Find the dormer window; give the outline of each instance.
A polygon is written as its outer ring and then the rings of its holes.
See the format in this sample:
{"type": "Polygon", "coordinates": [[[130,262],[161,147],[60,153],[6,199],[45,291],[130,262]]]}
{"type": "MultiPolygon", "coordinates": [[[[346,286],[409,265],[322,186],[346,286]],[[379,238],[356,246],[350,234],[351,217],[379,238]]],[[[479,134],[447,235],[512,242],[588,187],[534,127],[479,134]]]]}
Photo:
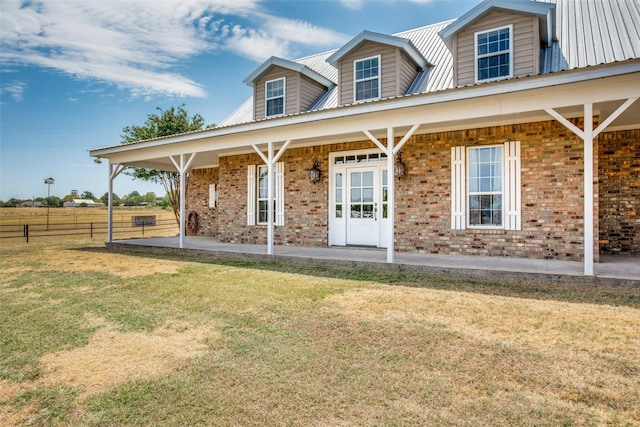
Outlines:
{"type": "Polygon", "coordinates": [[[272,80],[265,82],[266,117],[271,117],[284,114],[285,108],[285,78],[279,78],[281,79],[272,80]]]}
{"type": "Polygon", "coordinates": [[[356,102],[380,98],[380,56],[376,56],[360,60],[354,61],[354,77],[355,100],[356,102]]]}
{"type": "Polygon", "coordinates": [[[513,77],[513,58],[512,49],[513,45],[512,40],[513,27],[511,25],[504,27],[475,33],[476,71],[476,82],[496,80],[513,77]]]}

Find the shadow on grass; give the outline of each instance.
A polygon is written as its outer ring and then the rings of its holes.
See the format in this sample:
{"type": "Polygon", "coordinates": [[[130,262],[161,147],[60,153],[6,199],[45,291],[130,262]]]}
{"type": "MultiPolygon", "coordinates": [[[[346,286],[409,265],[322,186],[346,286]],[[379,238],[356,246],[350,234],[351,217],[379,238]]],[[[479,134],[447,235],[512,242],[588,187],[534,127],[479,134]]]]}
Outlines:
{"type": "Polygon", "coordinates": [[[200,256],[191,254],[161,253],[142,250],[122,250],[103,247],[87,247],[73,249],[79,251],[101,253],[116,253],[150,259],[157,259],[190,262],[295,274],[317,277],[371,282],[379,284],[461,292],[466,292],[490,295],[574,303],[581,303],[640,308],[640,288],[618,287],[595,285],[560,283],[526,279],[519,280],[502,278],[488,279],[442,274],[395,270],[386,270],[371,268],[299,262],[224,259],[211,256],[200,256]]]}

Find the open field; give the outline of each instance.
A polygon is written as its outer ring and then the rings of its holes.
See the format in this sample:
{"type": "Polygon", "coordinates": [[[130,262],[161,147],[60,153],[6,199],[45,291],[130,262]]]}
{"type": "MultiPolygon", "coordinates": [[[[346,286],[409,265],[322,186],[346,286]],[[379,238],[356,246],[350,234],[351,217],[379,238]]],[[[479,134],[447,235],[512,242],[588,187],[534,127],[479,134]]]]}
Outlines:
{"type": "MultiPolygon", "coordinates": [[[[0,208],[0,241],[7,239],[23,239],[27,230],[31,239],[36,239],[52,237],[58,238],[62,236],[93,237],[105,240],[108,232],[108,212],[106,207],[94,208],[76,208],[27,208],[0,208]]],[[[113,232],[118,238],[137,237],[164,236],[175,235],[179,231],[173,212],[157,208],[146,208],[116,207],[113,214],[113,232]],[[132,216],[155,216],[156,226],[132,227],[132,216]]]]}
{"type": "Polygon", "coordinates": [[[312,425],[556,426],[561,425],[640,425],[640,289],[574,286],[529,282],[490,282],[419,275],[263,262],[235,262],[108,252],[98,239],[44,239],[31,243],[0,241],[0,425],[312,425]]]}

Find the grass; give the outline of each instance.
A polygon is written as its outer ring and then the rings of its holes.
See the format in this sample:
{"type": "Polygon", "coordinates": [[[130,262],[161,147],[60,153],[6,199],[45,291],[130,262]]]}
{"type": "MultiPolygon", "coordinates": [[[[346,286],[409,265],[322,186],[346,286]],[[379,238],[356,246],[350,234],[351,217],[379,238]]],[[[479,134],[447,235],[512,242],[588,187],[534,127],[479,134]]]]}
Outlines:
{"type": "Polygon", "coordinates": [[[505,425],[640,425],[640,289],[591,287],[530,282],[488,281],[313,265],[192,259],[179,256],[107,252],[100,241],[78,239],[1,245],[0,258],[0,425],[439,425],[450,426],[505,425]]]}

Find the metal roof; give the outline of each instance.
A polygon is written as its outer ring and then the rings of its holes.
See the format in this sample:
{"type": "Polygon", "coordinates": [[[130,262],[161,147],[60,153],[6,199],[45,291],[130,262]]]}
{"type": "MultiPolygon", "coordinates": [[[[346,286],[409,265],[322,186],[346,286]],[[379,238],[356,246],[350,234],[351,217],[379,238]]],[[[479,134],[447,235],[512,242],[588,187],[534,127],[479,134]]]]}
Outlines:
{"type": "Polygon", "coordinates": [[[371,32],[365,30],[327,58],[327,62],[334,66],[346,55],[358,47],[362,43],[366,41],[371,41],[396,47],[403,50],[422,70],[430,65],[425,59],[421,52],[417,50],[411,41],[406,38],[371,32]]]}
{"type": "Polygon", "coordinates": [[[335,83],[326,77],[303,64],[299,62],[291,61],[273,56],[272,56],[246,78],[243,82],[248,85],[252,86],[256,79],[269,69],[272,66],[277,66],[285,69],[292,70],[298,73],[302,74],[323,85],[327,88],[334,87],[335,83]]]}
{"type": "MultiPolygon", "coordinates": [[[[526,13],[540,14],[545,10],[551,10],[549,3],[555,3],[554,30],[555,37],[550,47],[541,49],[541,62],[540,73],[545,74],[640,58],[640,0],[516,0],[513,4],[526,13]]],[[[452,54],[441,35],[458,29],[461,18],[398,33],[392,36],[408,39],[432,66],[427,68],[416,76],[406,95],[434,92],[453,88],[453,61],[452,54]]],[[[315,55],[294,60],[332,81],[337,83],[337,70],[326,60],[341,49],[337,49],[315,55]]],[[[253,121],[253,101],[251,97],[219,125],[225,126],[253,121]]],[[[337,91],[335,87],[313,104],[309,111],[338,107],[337,91]]],[[[482,8],[502,6],[507,2],[500,0],[486,0],[482,8]]],[[[466,16],[471,20],[473,8],[466,16]]]]}

